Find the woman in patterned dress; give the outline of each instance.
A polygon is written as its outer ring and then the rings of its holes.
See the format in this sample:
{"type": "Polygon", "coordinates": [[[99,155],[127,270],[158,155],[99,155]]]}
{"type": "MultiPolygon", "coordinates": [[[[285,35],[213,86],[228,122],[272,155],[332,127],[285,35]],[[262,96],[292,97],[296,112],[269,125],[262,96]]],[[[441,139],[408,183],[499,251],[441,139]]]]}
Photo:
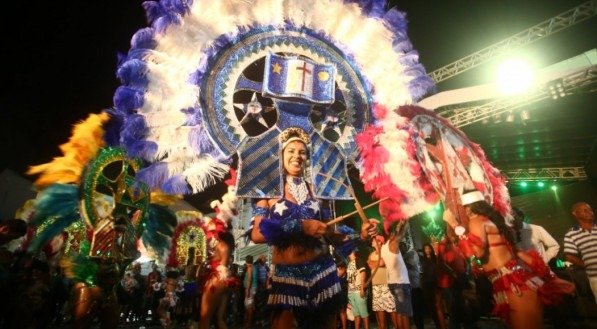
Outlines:
{"type": "MultiPolygon", "coordinates": [[[[387,276],[385,264],[378,261],[380,254],[380,250],[379,250],[385,239],[381,236],[376,236],[375,240],[371,242],[374,249],[369,255],[367,262],[373,276],[371,281],[372,287],[372,310],[375,312],[376,320],[379,329],[386,329],[386,312],[392,313],[396,311],[394,298],[389,289],[387,283],[387,276]]],[[[397,327],[396,322],[393,327],[397,327]]]]}

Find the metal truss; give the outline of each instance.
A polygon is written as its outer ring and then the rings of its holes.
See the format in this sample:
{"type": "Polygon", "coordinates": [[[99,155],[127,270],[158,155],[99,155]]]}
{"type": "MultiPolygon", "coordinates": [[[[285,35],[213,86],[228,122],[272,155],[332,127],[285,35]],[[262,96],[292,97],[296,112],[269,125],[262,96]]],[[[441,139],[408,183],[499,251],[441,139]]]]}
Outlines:
{"type": "Polygon", "coordinates": [[[505,175],[509,181],[529,181],[552,180],[556,180],[563,181],[561,180],[574,181],[583,181],[588,179],[584,167],[562,167],[560,168],[546,168],[503,170],[500,172],[505,175]]]}
{"type": "Polygon", "coordinates": [[[596,15],[597,11],[597,0],[592,0],[584,3],[576,7],[551,18],[515,35],[465,57],[457,61],[442,67],[430,73],[430,77],[437,83],[446,80],[466,71],[486,62],[491,59],[509,52],[513,50],[539,40],[592,17],[596,15]]]}
{"type": "Polygon", "coordinates": [[[597,64],[579,71],[578,71],[558,79],[545,83],[532,91],[515,97],[504,97],[480,105],[467,107],[453,108],[447,111],[440,111],[441,115],[449,119],[453,125],[460,128],[467,125],[494,117],[506,112],[518,109],[527,105],[549,98],[560,98],[588,88],[589,93],[595,91],[595,85],[597,82],[597,64]],[[553,88],[557,85],[557,89],[553,88]]]}

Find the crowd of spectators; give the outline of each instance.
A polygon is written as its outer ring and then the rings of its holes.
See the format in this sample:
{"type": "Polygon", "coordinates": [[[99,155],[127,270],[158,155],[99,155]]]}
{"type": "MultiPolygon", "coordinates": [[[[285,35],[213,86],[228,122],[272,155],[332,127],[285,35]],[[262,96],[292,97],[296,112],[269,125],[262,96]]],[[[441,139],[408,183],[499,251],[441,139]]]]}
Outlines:
{"type": "MultiPolygon", "coordinates": [[[[458,237],[448,232],[441,241],[427,241],[418,251],[412,244],[404,242],[405,225],[394,225],[387,236],[378,235],[369,245],[363,244],[346,259],[335,257],[345,301],[337,321],[339,328],[370,328],[374,323],[377,328],[423,328],[427,322],[437,328],[477,328],[480,318],[491,318],[491,285],[485,277],[472,274],[470,263],[458,246],[458,237]]],[[[11,252],[3,247],[0,252],[1,291],[6,300],[13,301],[0,308],[0,328],[57,328],[70,323],[69,295],[72,285],[59,266],[33,257],[25,252],[11,252]]],[[[153,262],[147,274],[142,274],[140,263],[133,263],[127,267],[116,287],[122,323],[173,328],[194,328],[198,325],[202,287],[196,268],[162,268],[153,262]]],[[[572,206],[572,214],[578,222],[566,234],[562,249],[545,228],[531,224],[520,209],[514,208],[511,230],[517,241],[517,248],[537,250],[554,272],[575,283],[577,287],[577,295],[568,298],[567,308],[581,298],[594,304],[595,287],[593,266],[597,257],[597,247],[594,217],[591,207],[584,202],[572,206]],[[560,253],[577,274],[584,272],[584,277],[571,277],[555,266],[555,260],[560,253]]],[[[266,260],[266,254],[255,258],[247,255],[244,266],[233,265],[232,274],[243,284],[229,293],[225,321],[228,328],[268,328],[271,324],[271,312],[267,306],[271,269],[266,260]]],[[[26,234],[26,224],[20,220],[10,220],[0,226],[0,240],[2,246],[26,234]]],[[[554,308],[545,317],[558,325],[566,325],[566,319],[575,316],[554,308]]]]}

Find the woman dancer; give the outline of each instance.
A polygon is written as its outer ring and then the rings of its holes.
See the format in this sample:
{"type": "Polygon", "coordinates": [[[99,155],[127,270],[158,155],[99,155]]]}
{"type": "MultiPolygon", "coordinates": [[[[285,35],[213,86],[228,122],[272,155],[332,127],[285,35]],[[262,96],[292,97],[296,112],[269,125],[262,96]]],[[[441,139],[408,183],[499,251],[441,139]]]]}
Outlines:
{"type": "MultiPolygon", "coordinates": [[[[275,267],[271,280],[272,285],[268,301],[273,310],[272,328],[296,328],[298,323],[299,327],[318,328],[336,328],[336,318],[341,299],[341,288],[336,266],[324,238],[329,229],[324,220],[329,218],[303,177],[309,154],[310,137],[301,129],[294,126],[285,130],[280,136],[284,174],[286,176],[282,198],[257,200],[254,206],[255,221],[251,234],[252,240],[256,243],[266,242],[272,246],[272,263],[275,267]]],[[[374,222],[362,224],[360,237],[364,239],[377,233],[374,222]]]]}
{"type": "Polygon", "coordinates": [[[482,194],[478,190],[462,194],[461,203],[465,210],[468,221],[467,227],[460,226],[455,217],[449,209],[444,212],[444,219],[460,238],[459,246],[465,255],[472,258],[472,263],[478,265],[477,269],[489,278],[493,286],[494,314],[498,315],[512,328],[542,328],[542,304],[551,304],[560,300],[564,293],[571,293],[571,287],[566,281],[556,278],[536,252],[522,252],[514,249],[515,243],[512,230],[506,226],[504,219],[493,207],[486,202],[482,194]]]}

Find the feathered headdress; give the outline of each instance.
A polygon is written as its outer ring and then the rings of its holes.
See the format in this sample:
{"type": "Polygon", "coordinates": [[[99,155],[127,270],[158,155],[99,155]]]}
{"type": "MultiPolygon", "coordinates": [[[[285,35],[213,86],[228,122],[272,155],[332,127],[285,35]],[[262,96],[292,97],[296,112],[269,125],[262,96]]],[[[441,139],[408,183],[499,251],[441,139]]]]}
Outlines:
{"type": "MultiPolygon", "coordinates": [[[[372,109],[383,108],[394,109],[401,105],[412,103],[434,88],[433,83],[418,62],[418,55],[407,38],[405,14],[395,9],[386,9],[387,1],[307,0],[299,1],[265,0],[247,2],[212,0],[189,1],[146,1],[144,5],[151,26],[138,31],[132,38],[130,50],[119,66],[118,75],[122,82],[114,96],[116,112],[125,117],[121,142],[131,156],[139,156],[152,163],[139,173],[139,178],[154,188],[160,188],[169,193],[192,193],[201,191],[225,175],[231,154],[244,147],[254,154],[248,141],[254,139],[243,125],[251,107],[259,102],[250,114],[263,124],[261,108],[269,106],[268,101],[254,95],[264,90],[284,101],[304,98],[312,102],[326,102],[318,98],[316,88],[313,94],[288,94],[287,86],[267,85],[291,63],[304,63],[303,73],[320,72],[315,78],[328,82],[329,72],[334,72],[337,89],[331,96],[331,101],[347,109],[331,114],[331,121],[320,122],[313,127],[306,121],[298,124],[318,140],[314,130],[339,122],[342,127],[334,148],[322,142],[314,156],[340,157],[353,161],[360,153],[355,141],[357,134],[372,124],[387,134],[378,139],[384,146],[387,139],[399,140],[398,144],[407,144],[410,137],[405,122],[396,115],[388,117],[372,114],[372,109]],[[271,63],[273,72],[262,81],[250,80],[245,69],[262,66],[265,57],[266,70],[271,63]],[[335,71],[327,71],[318,64],[335,65],[335,71]],[[274,59],[271,54],[282,54],[294,56],[274,59]],[[243,101],[243,93],[253,96],[243,101]]],[[[418,211],[429,203],[413,167],[411,154],[398,150],[387,170],[400,169],[400,174],[390,175],[393,185],[413,190],[399,193],[400,203],[405,205],[405,217],[418,211]]],[[[272,165],[266,168],[261,161],[259,171],[239,167],[240,184],[245,184],[244,175],[255,178],[247,184],[257,185],[264,195],[279,193],[274,187],[258,183],[273,178],[259,175],[264,172],[277,172],[272,165]]],[[[295,115],[301,106],[288,110],[275,99],[279,117],[277,129],[269,129],[267,135],[284,129],[295,120],[281,114],[291,110],[295,115]]],[[[340,162],[329,168],[315,168],[319,170],[340,172],[345,162],[340,162]]],[[[330,184],[315,174],[315,186],[330,184]]],[[[334,191],[326,197],[333,198],[341,187],[324,187],[334,191]]],[[[265,143],[269,135],[263,138],[259,148],[276,147],[265,143]]],[[[248,161],[241,161],[246,167],[252,164],[248,161]]]]}

